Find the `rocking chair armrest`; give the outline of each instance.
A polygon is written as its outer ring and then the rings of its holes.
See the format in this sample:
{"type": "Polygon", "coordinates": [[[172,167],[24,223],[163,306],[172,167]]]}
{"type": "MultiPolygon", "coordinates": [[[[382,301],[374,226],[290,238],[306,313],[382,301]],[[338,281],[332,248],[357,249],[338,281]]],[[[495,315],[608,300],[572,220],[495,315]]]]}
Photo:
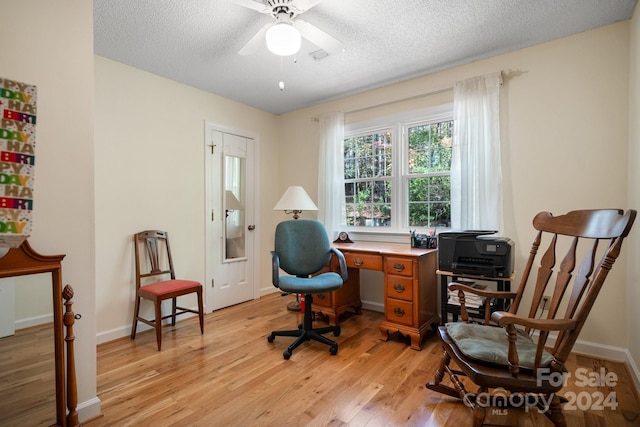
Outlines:
{"type": "Polygon", "coordinates": [[[575,328],[577,323],[576,320],[570,319],[537,319],[518,316],[509,312],[500,311],[492,313],[491,318],[497,325],[502,327],[514,324],[541,331],[552,331],[571,330],[575,328]]]}
{"type": "Polygon", "coordinates": [[[488,290],[473,288],[469,286],[454,282],[448,284],[448,290],[458,291],[462,291],[465,293],[469,293],[483,297],[489,298],[508,299],[513,299],[517,296],[517,292],[498,291],[488,290]]]}

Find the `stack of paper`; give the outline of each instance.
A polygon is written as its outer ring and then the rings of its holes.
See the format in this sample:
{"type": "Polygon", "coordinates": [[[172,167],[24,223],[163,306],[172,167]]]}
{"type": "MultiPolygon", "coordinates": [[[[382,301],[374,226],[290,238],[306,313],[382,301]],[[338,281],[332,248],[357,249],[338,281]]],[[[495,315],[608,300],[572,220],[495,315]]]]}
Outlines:
{"type": "MultiPolygon", "coordinates": [[[[485,303],[485,298],[465,291],[465,307],[477,308],[481,306],[485,303]]],[[[460,305],[460,303],[457,290],[448,290],[448,303],[454,305],[460,305]]],[[[457,283],[477,289],[485,289],[486,285],[473,282],[464,281],[457,281],[457,283]]]]}

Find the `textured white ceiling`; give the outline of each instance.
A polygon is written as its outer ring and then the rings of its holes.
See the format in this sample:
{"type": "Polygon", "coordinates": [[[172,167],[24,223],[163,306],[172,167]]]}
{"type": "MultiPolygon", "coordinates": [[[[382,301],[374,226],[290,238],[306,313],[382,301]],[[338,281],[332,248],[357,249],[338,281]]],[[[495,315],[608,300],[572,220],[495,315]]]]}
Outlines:
{"type": "Polygon", "coordinates": [[[317,61],[308,55],[317,48],[305,40],[297,57],[277,57],[264,47],[250,57],[236,54],[250,38],[273,18],[238,5],[229,0],[94,0],[94,52],[98,55],[276,114],[283,113],[347,95],[378,87],[617,22],[631,18],[637,0],[325,0],[300,16],[344,43],[347,50],[317,61]],[[285,91],[279,91],[279,80],[285,81],[285,91]]]}

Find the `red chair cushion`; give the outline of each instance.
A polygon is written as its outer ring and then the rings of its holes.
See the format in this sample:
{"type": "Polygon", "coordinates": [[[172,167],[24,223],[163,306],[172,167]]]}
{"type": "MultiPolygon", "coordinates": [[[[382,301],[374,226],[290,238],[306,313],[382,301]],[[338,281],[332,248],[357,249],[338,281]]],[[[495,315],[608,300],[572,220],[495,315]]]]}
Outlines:
{"type": "Polygon", "coordinates": [[[167,281],[158,282],[143,286],[140,289],[141,292],[158,296],[179,291],[187,291],[191,289],[195,290],[197,288],[202,286],[199,282],[188,280],[169,280],[167,281]]]}

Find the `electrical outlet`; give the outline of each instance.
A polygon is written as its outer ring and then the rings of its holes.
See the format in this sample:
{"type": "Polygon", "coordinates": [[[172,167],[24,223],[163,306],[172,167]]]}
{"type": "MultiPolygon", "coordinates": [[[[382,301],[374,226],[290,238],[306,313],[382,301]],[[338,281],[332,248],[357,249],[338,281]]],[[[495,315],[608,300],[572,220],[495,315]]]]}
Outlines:
{"type": "Polygon", "coordinates": [[[550,296],[543,296],[541,302],[543,311],[544,310],[548,310],[549,307],[548,307],[550,300],[550,296]]]}

